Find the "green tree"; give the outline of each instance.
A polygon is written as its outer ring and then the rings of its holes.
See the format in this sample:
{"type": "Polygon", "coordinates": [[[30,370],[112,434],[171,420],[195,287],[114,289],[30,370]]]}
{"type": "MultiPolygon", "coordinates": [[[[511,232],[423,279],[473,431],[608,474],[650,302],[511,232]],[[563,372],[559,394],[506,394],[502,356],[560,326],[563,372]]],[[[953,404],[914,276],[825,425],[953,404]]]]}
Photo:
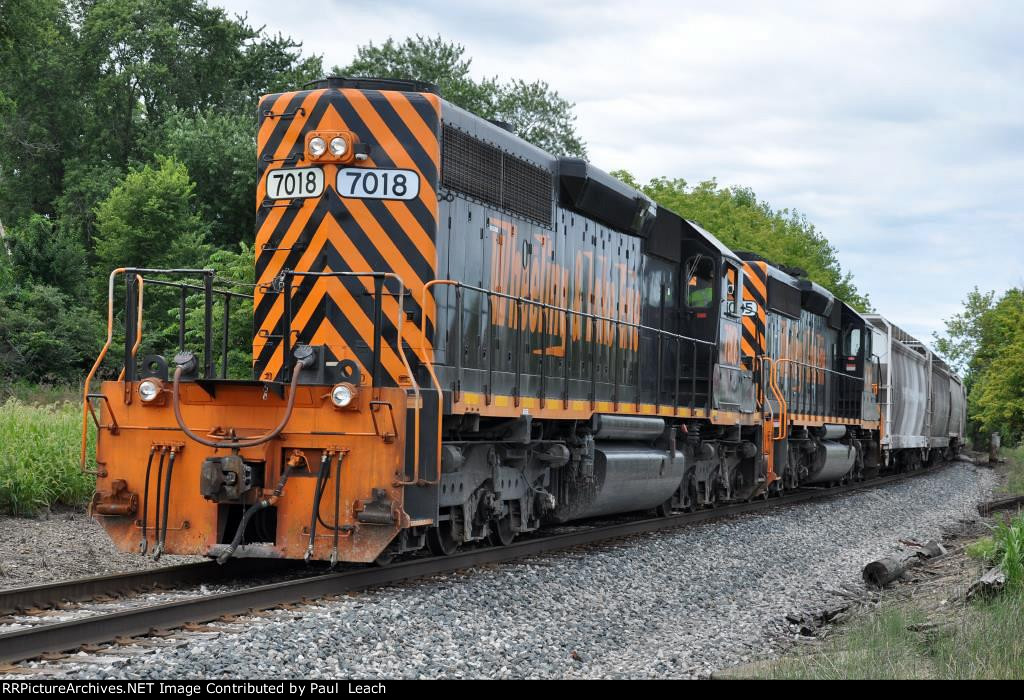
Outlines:
{"type": "Polygon", "coordinates": [[[60,229],[50,220],[38,214],[34,214],[8,233],[8,244],[13,275],[15,282],[24,286],[36,284],[55,288],[74,298],[83,291],[87,272],[85,248],[73,237],[60,229]]]}
{"type": "Polygon", "coordinates": [[[656,178],[641,187],[627,171],[617,171],[612,174],[644,192],[660,205],[700,224],[733,250],[753,252],[777,264],[799,268],[807,273],[808,278],[821,284],[838,297],[860,311],[868,311],[871,307],[868,295],[858,291],[850,273],[842,270],[836,250],[825,237],[802,213],[789,209],[774,210],[767,202],[758,200],[752,189],[743,187],[723,188],[713,179],[691,187],[684,179],[656,178]]]}
{"type": "Polygon", "coordinates": [[[98,314],[93,310],[81,307],[58,289],[44,285],[33,284],[0,290],[0,306],[5,310],[0,316],[0,381],[21,381],[55,383],[73,382],[80,379],[90,366],[100,345],[104,327],[98,314]]]}
{"type": "Polygon", "coordinates": [[[574,104],[562,97],[544,81],[527,82],[516,79],[502,86],[498,92],[494,114],[496,118],[509,124],[514,132],[526,140],[552,153],[578,156],[582,157],[586,155],[585,145],[575,129],[574,104]]]}
{"type": "Polygon", "coordinates": [[[347,66],[334,68],[334,73],[349,76],[420,80],[437,85],[442,96],[447,100],[482,117],[507,122],[519,136],[557,155],[586,156],[585,145],[575,130],[574,104],[563,98],[544,81],[528,83],[522,80],[500,83],[496,77],[474,79],[471,74],[472,59],[465,57],[465,46],[441,38],[417,35],[398,42],[391,38],[379,45],[371,43],[357,47],[355,58],[347,66]]]}
{"type": "Polygon", "coordinates": [[[188,267],[203,265],[211,252],[206,242],[208,226],[195,208],[194,186],[183,163],[170,158],[160,158],[156,167],[148,165],[130,173],[124,179],[97,208],[95,250],[98,269],[105,274],[117,267],[188,267]]]}
{"type": "Polygon", "coordinates": [[[935,350],[955,369],[960,372],[968,370],[980,346],[984,329],[983,320],[988,312],[992,310],[995,304],[995,291],[983,293],[975,286],[964,301],[964,310],[944,321],[946,329],[944,334],[933,333],[935,350]]]}
{"type": "Polygon", "coordinates": [[[76,78],[75,37],[68,10],[62,0],[0,0],[0,209],[6,222],[11,224],[33,212],[52,213],[54,199],[60,191],[63,178],[63,161],[69,150],[75,150],[80,133],[76,127],[81,117],[79,97],[80,87],[76,78]]]}
{"type": "Polygon", "coordinates": [[[251,112],[260,92],[311,78],[323,70],[318,56],[301,60],[297,43],[280,36],[269,37],[240,18],[230,18],[223,9],[211,7],[201,0],[98,0],[86,11],[81,30],[80,51],[85,83],[93,85],[88,102],[93,117],[86,130],[99,158],[109,157],[121,164],[132,158],[143,159],[152,152],[152,129],[157,129],[177,110],[196,114],[209,109],[251,112]]]}
{"type": "Polygon", "coordinates": [[[70,159],[65,162],[65,173],[62,193],[57,197],[55,204],[59,229],[62,234],[82,243],[87,250],[91,249],[96,230],[95,209],[124,177],[123,171],[118,167],[108,162],[84,162],[78,159],[70,159]]]}
{"type": "Polygon", "coordinates": [[[984,434],[995,431],[1001,432],[1005,444],[1015,444],[1024,437],[1024,290],[1013,288],[997,298],[995,292],[982,292],[975,288],[968,294],[962,311],[945,321],[946,329],[944,335],[936,335],[936,349],[955,367],[965,372],[965,385],[969,391],[968,410],[974,428],[984,434]]]}
{"type": "Polygon", "coordinates": [[[14,284],[13,267],[10,258],[10,244],[8,234],[2,222],[0,222],[0,289],[10,289],[14,284]]]}
{"type": "Polygon", "coordinates": [[[1008,444],[1017,444],[1024,436],[1024,289],[1010,289],[988,310],[981,315],[979,324],[981,331],[976,350],[971,360],[969,372],[971,382],[969,400],[969,414],[983,433],[998,431],[1008,444]]]}
{"type": "Polygon", "coordinates": [[[459,44],[445,41],[440,37],[425,37],[417,34],[398,43],[391,37],[378,46],[371,42],[357,48],[355,57],[346,67],[334,67],[334,73],[347,76],[421,80],[436,85],[445,99],[472,112],[484,116],[493,115],[498,88],[497,79],[475,80],[470,74],[472,60],[465,57],[465,48],[459,44]]]}
{"type": "Polygon", "coordinates": [[[255,163],[255,124],[251,116],[228,113],[207,112],[197,115],[176,113],[167,121],[161,141],[162,154],[173,157],[186,165],[189,174],[196,184],[196,199],[200,212],[211,228],[211,241],[221,247],[236,247],[242,241],[253,242],[255,227],[256,170],[255,163]]]}

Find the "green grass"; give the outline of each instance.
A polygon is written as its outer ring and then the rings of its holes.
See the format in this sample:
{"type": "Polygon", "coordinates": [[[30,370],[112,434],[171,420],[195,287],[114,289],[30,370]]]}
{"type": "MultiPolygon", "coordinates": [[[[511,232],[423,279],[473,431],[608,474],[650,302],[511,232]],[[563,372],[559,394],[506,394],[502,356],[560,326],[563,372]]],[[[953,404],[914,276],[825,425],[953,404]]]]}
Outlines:
{"type": "Polygon", "coordinates": [[[81,403],[64,402],[33,406],[15,398],[9,398],[0,405],[0,513],[16,515],[33,515],[54,505],[82,506],[87,502],[94,488],[94,477],[79,470],[81,403]]]}
{"type": "Polygon", "coordinates": [[[0,381],[0,404],[11,398],[32,406],[44,406],[66,401],[75,402],[80,402],[82,397],[82,387],[78,385],[59,385],[37,384],[23,381],[15,382],[8,382],[0,381]]]}
{"type": "Polygon", "coordinates": [[[1005,515],[992,528],[992,536],[981,539],[969,545],[965,550],[968,555],[983,562],[987,566],[999,566],[1006,576],[1006,584],[1009,589],[1024,590],[1024,514],[1018,514],[1014,517],[1005,515]]]}
{"type": "Polygon", "coordinates": [[[1006,459],[1007,471],[1007,482],[1002,490],[1010,494],[1024,494],[1024,446],[1003,450],[1003,455],[1006,459]]]}
{"type": "Polygon", "coordinates": [[[797,657],[788,657],[770,665],[763,675],[768,678],[809,679],[1024,679],[1024,593],[1017,591],[986,602],[960,607],[953,616],[955,622],[947,627],[920,632],[907,628],[927,622],[927,613],[913,606],[889,605],[849,624],[840,636],[826,642],[820,650],[797,657]]]}

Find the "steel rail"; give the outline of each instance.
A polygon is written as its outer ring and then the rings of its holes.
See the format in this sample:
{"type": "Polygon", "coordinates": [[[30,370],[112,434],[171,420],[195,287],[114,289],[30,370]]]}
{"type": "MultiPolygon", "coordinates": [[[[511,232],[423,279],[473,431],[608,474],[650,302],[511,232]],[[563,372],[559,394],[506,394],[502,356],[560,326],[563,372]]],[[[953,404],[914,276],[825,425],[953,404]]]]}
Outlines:
{"type": "Polygon", "coordinates": [[[776,498],[756,500],[659,518],[635,520],[596,527],[584,527],[574,532],[522,539],[507,546],[475,548],[449,556],[419,558],[385,567],[369,567],[325,574],[155,605],[141,607],[59,623],[40,625],[0,635],[0,663],[9,663],[34,658],[48,652],[73,650],[84,645],[108,642],[116,639],[149,634],[155,630],[179,627],[186,624],[207,622],[229,615],[245,614],[252,611],[445,573],[450,573],[471,567],[511,561],[526,557],[653,531],[672,529],[739,515],[757,513],[814,500],[830,498],[935,472],[952,463],[946,463],[937,467],[881,477],[831,488],[803,488],[776,498]]]}
{"type": "Polygon", "coordinates": [[[0,614],[8,614],[33,608],[51,608],[62,604],[85,602],[99,596],[128,593],[162,587],[178,586],[227,580],[237,577],[279,571],[294,563],[284,560],[236,559],[223,566],[211,560],[125,573],[108,574],[17,588],[0,590],[0,614]]]}

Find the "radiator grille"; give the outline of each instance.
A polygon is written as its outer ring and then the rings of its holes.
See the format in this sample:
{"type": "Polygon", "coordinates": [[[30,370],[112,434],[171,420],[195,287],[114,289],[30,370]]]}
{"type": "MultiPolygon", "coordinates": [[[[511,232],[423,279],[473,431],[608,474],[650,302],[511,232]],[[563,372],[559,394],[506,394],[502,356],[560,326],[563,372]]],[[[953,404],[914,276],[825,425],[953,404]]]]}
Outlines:
{"type": "Polygon", "coordinates": [[[443,131],[442,162],[442,186],[466,194],[491,205],[550,226],[552,221],[553,185],[551,173],[445,124],[443,131]]]}

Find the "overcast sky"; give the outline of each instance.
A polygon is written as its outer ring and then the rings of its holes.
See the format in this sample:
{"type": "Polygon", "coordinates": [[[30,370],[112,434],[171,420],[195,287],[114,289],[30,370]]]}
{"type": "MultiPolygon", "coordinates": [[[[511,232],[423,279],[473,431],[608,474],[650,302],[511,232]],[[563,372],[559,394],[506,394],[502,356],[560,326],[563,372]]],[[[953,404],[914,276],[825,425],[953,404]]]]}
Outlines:
{"type": "Polygon", "coordinates": [[[325,67],[348,63],[357,45],[417,34],[438,35],[465,45],[477,77],[543,79],[576,105],[579,132],[587,143],[591,161],[603,169],[627,168],[643,181],[655,176],[681,177],[692,183],[715,177],[723,185],[747,185],[774,207],[802,210],[838,250],[842,267],[851,271],[859,288],[868,292],[877,311],[927,341],[973,286],[1001,291],[1024,282],[1024,1],[978,3],[900,0],[881,2],[641,2],[560,1],[474,2],[350,2],[346,0],[210,0],[236,13],[248,12],[250,22],[304,41],[306,52],[324,55],[325,67]]]}

